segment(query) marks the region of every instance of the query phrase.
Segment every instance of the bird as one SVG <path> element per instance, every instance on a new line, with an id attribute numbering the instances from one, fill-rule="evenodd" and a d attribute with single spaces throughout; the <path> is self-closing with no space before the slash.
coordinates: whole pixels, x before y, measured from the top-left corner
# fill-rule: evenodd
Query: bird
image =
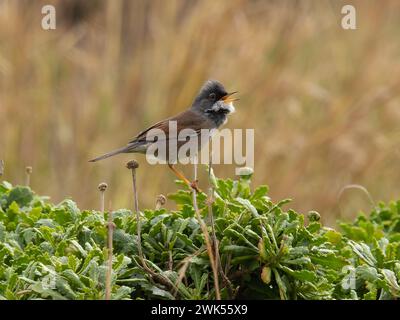
<path id="1" fill-rule="evenodd" d="M 186 141 L 177 140 L 177 136 L 183 129 L 189 129 L 198 138 L 194 140 L 198 143 L 197 149 L 200 150 L 208 140 L 202 134 L 203 129 L 209 130 L 211 135 L 219 128 L 225 124 L 229 115 L 235 112 L 235 108 L 232 103 L 238 99 L 231 96 L 238 91 L 227 92 L 224 86 L 218 80 L 207 80 L 200 89 L 189 108 L 181 113 L 158 122 L 139 133 L 123 147 L 112 151 L 88 161 L 95 162 L 123 153 L 138 153 L 145 154 L 156 141 L 155 134 L 160 132 L 165 133 L 165 138 L 166 152 L 163 156 L 159 155 L 159 158 L 164 158 L 169 167 L 178 178 L 182 180 L 190 187 L 198 191 L 197 181 L 191 182 L 186 178 L 182 172 L 178 171 L 175 167 L 177 159 L 177 151 L 172 157 L 173 151 L 169 150 L 170 142 L 174 142 L 178 150 Z M 171 134 L 171 123 L 176 123 L 176 135 Z"/>

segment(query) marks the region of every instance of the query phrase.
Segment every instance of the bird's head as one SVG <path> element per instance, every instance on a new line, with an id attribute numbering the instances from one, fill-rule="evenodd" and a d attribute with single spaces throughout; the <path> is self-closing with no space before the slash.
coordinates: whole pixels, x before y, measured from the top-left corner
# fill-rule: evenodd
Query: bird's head
<path id="1" fill-rule="evenodd" d="M 223 85 L 219 82 L 215 80 L 208 80 L 201 88 L 192 105 L 192 109 L 202 113 L 211 118 L 216 120 L 221 119 L 225 120 L 226 116 L 231 113 L 235 111 L 233 104 L 234 101 L 239 100 L 231 97 L 235 92 L 228 93 L 225 89 Z"/>

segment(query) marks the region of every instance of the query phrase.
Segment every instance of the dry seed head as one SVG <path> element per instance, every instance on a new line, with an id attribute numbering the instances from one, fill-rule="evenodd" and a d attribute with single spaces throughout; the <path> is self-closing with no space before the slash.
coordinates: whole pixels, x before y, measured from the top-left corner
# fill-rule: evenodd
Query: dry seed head
<path id="1" fill-rule="evenodd" d="M 315 211 L 309 211 L 308 214 L 308 218 L 310 222 L 316 222 L 320 220 L 320 218 L 321 218 L 319 213 Z"/>
<path id="2" fill-rule="evenodd" d="M 251 175 L 255 172 L 254 171 L 251 167 L 241 167 L 243 168 L 239 168 L 238 173 L 238 175 L 242 176 L 246 176 Z"/>
<path id="3" fill-rule="evenodd" d="M 163 195 L 161 194 L 157 196 L 156 202 L 160 204 L 160 205 L 164 205 L 166 202 L 166 197 Z"/>
<path id="4" fill-rule="evenodd" d="M 242 167 L 238 169 L 237 175 L 239 175 L 241 180 L 250 180 L 254 172 L 253 168 L 249 167 Z"/>
<path id="5" fill-rule="evenodd" d="M 137 169 L 139 166 L 138 162 L 134 160 L 132 160 L 130 161 L 126 164 L 126 167 L 129 169 Z"/>
<path id="6" fill-rule="evenodd" d="M 104 183 L 100 183 L 98 186 L 98 190 L 102 192 L 103 192 L 107 189 L 108 185 L 107 184 L 103 182 Z"/>
<path id="7" fill-rule="evenodd" d="M 34 169 L 30 166 L 27 166 L 26 168 L 26 172 L 27 174 L 31 174 L 33 170 Z"/>

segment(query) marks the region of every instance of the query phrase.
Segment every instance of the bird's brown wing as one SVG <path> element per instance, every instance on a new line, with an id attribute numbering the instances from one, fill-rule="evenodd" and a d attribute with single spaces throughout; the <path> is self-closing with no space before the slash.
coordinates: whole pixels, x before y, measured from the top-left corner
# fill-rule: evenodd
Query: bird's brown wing
<path id="1" fill-rule="evenodd" d="M 194 111 L 190 110 L 187 110 L 175 116 L 161 121 L 141 132 L 133 139 L 128 143 L 130 144 L 143 143 L 147 141 L 152 141 L 155 136 L 157 136 L 157 132 L 151 133 L 150 131 L 154 129 L 158 129 L 163 131 L 167 138 L 169 135 L 169 121 L 177 121 L 177 134 L 184 129 L 190 129 L 195 130 L 196 134 L 200 134 L 201 129 L 209 129 L 213 128 L 213 123 L 207 118 L 200 115 Z"/>

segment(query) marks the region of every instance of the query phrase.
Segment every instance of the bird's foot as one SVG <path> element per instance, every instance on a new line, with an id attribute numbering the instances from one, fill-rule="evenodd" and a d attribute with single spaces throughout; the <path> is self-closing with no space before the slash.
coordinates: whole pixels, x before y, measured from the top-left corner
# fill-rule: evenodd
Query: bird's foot
<path id="1" fill-rule="evenodd" d="M 199 189 L 198 184 L 198 180 L 195 180 L 190 183 L 190 187 L 194 190 L 199 193 L 199 192 L 203 192 Z"/>

